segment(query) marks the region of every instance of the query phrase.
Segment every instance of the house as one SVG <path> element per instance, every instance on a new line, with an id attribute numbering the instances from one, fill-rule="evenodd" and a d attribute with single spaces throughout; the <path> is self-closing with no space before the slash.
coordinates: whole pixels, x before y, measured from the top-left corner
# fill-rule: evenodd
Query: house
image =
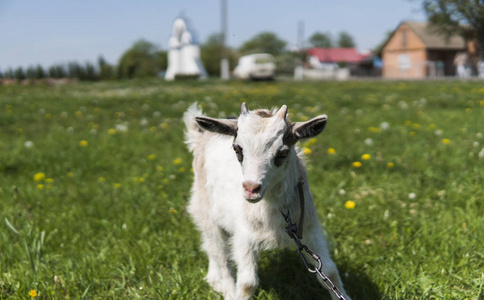
<path id="1" fill-rule="evenodd" d="M 348 79 L 350 75 L 355 75 L 355 70 L 359 69 L 359 64 L 370 56 L 370 54 L 361 54 L 354 48 L 311 48 L 306 51 L 307 55 L 307 62 L 303 71 L 303 77 L 310 79 L 337 79 L 341 80 Z"/>
<path id="2" fill-rule="evenodd" d="M 455 56 L 468 53 L 468 43 L 460 36 L 455 35 L 448 38 L 431 30 L 428 26 L 428 22 L 419 22 L 403 21 L 391 35 L 384 44 L 381 51 L 383 66 L 382 73 L 382 77 L 387 78 L 400 78 L 415 79 L 440 76 L 456 76 L 456 67 L 454 63 Z"/>
<path id="3" fill-rule="evenodd" d="M 326 63 L 349 64 L 358 63 L 365 59 L 370 55 L 366 54 L 362 54 L 357 52 L 356 48 L 309 48 L 307 52 L 308 57 L 316 57 L 320 63 Z"/>

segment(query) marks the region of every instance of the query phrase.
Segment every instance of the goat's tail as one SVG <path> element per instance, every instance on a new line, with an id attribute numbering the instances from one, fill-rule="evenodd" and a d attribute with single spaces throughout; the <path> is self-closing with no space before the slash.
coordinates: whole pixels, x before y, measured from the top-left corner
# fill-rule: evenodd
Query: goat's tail
<path id="1" fill-rule="evenodd" d="M 203 131 L 198 125 L 195 119 L 195 117 L 204 115 L 202 111 L 198 106 L 198 102 L 194 102 L 186 111 L 183 116 L 183 120 L 186 126 L 185 135 L 185 142 L 189 150 L 193 153 L 199 136 Z"/>

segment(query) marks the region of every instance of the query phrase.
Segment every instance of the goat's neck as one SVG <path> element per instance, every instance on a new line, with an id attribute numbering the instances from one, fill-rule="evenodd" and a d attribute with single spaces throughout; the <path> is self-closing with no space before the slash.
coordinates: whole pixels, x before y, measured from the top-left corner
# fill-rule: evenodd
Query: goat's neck
<path id="1" fill-rule="evenodd" d="M 296 197 L 298 183 L 305 180 L 305 177 L 303 173 L 303 169 L 301 169 L 302 163 L 294 152 L 289 159 L 286 171 L 283 177 L 266 192 L 266 197 L 270 202 L 276 203 L 280 206 L 291 206 L 291 205 Z"/>

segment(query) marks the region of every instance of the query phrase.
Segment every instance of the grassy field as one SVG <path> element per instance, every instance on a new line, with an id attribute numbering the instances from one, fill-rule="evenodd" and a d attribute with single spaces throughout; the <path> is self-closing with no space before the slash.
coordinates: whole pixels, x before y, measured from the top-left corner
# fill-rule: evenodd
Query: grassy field
<path id="1" fill-rule="evenodd" d="M 355 299 L 484 299 L 484 82 L 325 82 L 303 83 L 289 82 L 255 83 L 209 81 L 174 83 L 152 80 L 56 86 L 0 86 L 0 299 L 26 299 L 34 296 L 38 299 L 220 299 L 204 281 L 208 261 L 199 247 L 199 236 L 186 211 L 192 177 L 191 157 L 183 142 L 182 114 L 191 103 L 198 101 L 209 116 L 223 116 L 238 114 L 241 102 L 247 101 L 249 108 L 270 107 L 288 104 L 292 121 L 305 120 L 322 113 L 328 114 L 329 120 L 324 134 L 301 145 L 307 154 L 309 178 L 319 216 L 326 229 L 333 257 L 339 268 L 348 293 Z M 294 249 L 264 252 L 261 258 L 259 274 L 262 281 L 254 299 L 329 299 L 329 294 L 319 286 L 315 277 L 306 272 Z"/>

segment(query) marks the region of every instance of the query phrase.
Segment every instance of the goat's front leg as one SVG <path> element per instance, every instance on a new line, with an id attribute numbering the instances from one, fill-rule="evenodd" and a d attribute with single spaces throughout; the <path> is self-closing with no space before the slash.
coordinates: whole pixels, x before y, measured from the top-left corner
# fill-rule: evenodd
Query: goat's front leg
<path id="1" fill-rule="evenodd" d="M 347 294 L 343 286 L 339 273 L 335 264 L 330 257 L 329 252 L 327 245 L 326 239 L 320 227 L 321 226 L 316 225 L 314 229 L 304 234 L 306 238 L 302 241 L 307 245 L 309 249 L 315 253 L 320 256 L 322 263 L 322 271 L 332 282 L 341 292 L 346 300 L 351 300 Z M 313 265 L 317 268 L 318 267 L 318 263 L 308 255 L 304 255 L 307 257 L 307 262 L 311 261 Z M 337 300 L 339 299 L 332 291 L 328 289 L 330 293 L 333 300 Z M 319 275 L 317 275 L 319 282 L 326 288 L 327 288 L 326 284 L 322 280 Z"/>
<path id="2" fill-rule="evenodd" d="M 255 291 L 258 286 L 259 281 L 257 273 L 258 265 L 259 251 L 256 244 L 250 239 L 248 235 L 241 235 L 237 236 L 234 236 L 233 245 L 233 257 L 237 265 L 236 295 L 236 300 L 242 300 L 249 299 Z"/>
<path id="3" fill-rule="evenodd" d="M 210 226 L 205 226 L 205 229 L 202 233 L 203 242 L 202 246 L 209 258 L 209 265 L 206 280 L 215 291 L 222 293 L 225 299 L 230 300 L 234 298 L 235 286 L 234 279 L 231 270 L 229 258 L 227 254 L 226 243 L 224 239 L 222 230 L 214 225 Z"/>

